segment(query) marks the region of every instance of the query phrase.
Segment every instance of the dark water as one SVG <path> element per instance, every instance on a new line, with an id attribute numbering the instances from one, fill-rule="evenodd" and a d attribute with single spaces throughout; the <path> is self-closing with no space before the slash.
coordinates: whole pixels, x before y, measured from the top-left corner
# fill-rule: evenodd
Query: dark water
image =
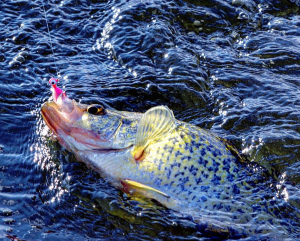
<path id="1" fill-rule="evenodd" d="M 61 75 L 61 82 L 70 97 L 85 103 L 103 103 L 118 110 L 137 111 L 143 112 L 154 105 L 167 105 L 173 110 L 177 119 L 189 122 L 212 131 L 232 141 L 249 159 L 264 166 L 276 180 L 278 192 L 271 194 L 283 201 L 278 206 L 282 213 L 281 227 L 271 227 L 271 232 L 259 234 L 244 240 L 275 240 L 279 231 L 286 240 L 300 240 L 300 29 L 299 0 L 234 0 L 230 1 L 212 0 L 165 0 L 161 1 L 147 0 L 108 1 L 100 0 L 44 0 L 51 37 L 49 39 L 42 1 L 34 0 L 0 0 L 0 117 L 0 239 L 49 240 L 208 240 L 196 228 L 192 220 L 148 200 L 134 200 L 112 187 L 96 173 L 76 161 L 73 156 L 51 141 L 50 136 L 40 114 L 41 104 L 49 99 L 50 93 L 47 81 L 51 76 L 57 76 L 56 67 Z M 51 39 L 55 56 L 51 49 Z"/>

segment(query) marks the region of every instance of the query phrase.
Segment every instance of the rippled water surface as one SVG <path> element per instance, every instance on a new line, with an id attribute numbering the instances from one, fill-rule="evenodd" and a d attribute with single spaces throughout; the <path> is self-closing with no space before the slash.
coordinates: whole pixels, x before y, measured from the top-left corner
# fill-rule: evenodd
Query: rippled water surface
<path id="1" fill-rule="evenodd" d="M 96 173 L 75 160 L 74 156 L 52 141 L 40 113 L 41 105 L 51 97 L 47 80 L 52 76 L 60 75 L 62 85 L 70 97 L 85 103 L 101 103 L 119 110 L 143 112 L 155 105 L 166 105 L 173 110 L 176 118 L 210 130 L 218 135 L 231 141 L 251 161 L 262 165 L 276 182 L 273 199 L 278 201 L 276 207 L 281 214 L 277 226 L 269 224 L 268 232 L 257 230 L 257 235 L 244 240 L 300 240 L 300 29 L 299 0 L 181 0 L 122 0 L 118 1 L 90 0 L 30 0 L 0 0 L 0 117 L 0 239 L 7 240 L 17 238 L 21 240 L 82 240 L 86 239 L 105 240 L 207 240 L 209 235 L 198 231 L 193 219 L 167 209 L 152 201 L 131 198 L 111 186 Z M 50 37 L 48 33 L 46 18 L 49 25 Z"/>

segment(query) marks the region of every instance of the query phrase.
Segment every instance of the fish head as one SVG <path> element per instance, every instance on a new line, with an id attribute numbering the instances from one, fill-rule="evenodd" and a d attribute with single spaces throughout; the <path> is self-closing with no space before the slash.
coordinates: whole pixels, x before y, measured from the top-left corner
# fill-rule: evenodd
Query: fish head
<path id="1" fill-rule="evenodd" d="M 140 117 L 138 114 L 105 109 L 103 106 L 95 104 L 93 105 L 87 105 L 79 103 L 69 98 L 63 93 L 54 101 L 47 102 L 42 106 L 41 111 L 44 121 L 57 138 L 61 145 L 74 152 L 83 151 L 97 151 L 95 150 L 104 151 L 128 149 L 134 145 L 135 137 L 137 129 L 137 124 Z"/>

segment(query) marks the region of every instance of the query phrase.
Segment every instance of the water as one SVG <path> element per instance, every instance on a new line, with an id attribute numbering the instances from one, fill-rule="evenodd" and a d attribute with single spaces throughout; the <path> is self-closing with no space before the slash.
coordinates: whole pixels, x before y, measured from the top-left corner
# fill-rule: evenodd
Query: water
<path id="1" fill-rule="evenodd" d="M 190 217 L 185 217 L 148 200 L 136 200 L 113 188 L 97 174 L 76 161 L 73 155 L 52 141 L 40 114 L 41 104 L 49 99 L 50 93 L 47 81 L 51 76 L 57 77 L 56 66 L 61 77 L 61 84 L 70 97 L 85 103 L 101 103 L 119 110 L 143 112 L 154 105 L 167 105 L 173 110 L 176 118 L 210 130 L 234 143 L 250 160 L 263 166 L 276 181 L 276 191 L 274 198 L 282 195 L 280 228 L 267 233 L 258 233 L 254 240 L 275 240 L 280 230 L 285 233 L 282 237 L 287 240 L 300 240 L 300 31 L 299 0 L 260 1 L 244 0 L 162 1 L 124 0 L 116 1 L 86 0 L 44 1 L 51 37 L 51 41 L 48 35 L 42 1 L 0 0 L 0 72 L 1 76 L 0 107 L 1 118 L 0 161 L 0 239 L 7 240 L 17 238 L 27 240 L 113 240 L 176 240 L 207 240 L 207 236 L 199 233 Z M 55 56 L 50 48 L 52 40 Z"/>

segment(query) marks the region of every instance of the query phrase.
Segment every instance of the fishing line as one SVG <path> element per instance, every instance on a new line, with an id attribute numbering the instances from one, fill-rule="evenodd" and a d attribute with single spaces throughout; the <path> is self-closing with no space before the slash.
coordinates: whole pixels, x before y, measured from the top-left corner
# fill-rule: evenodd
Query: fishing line
<path id="1" fill-rule="evenodd" d="M 44 14 L 45 19 L 48 33 L 49 38 L 50 42 L 50 47 L 52 51 L 52 55 L 54 62 L 56 70 L 57 77 L 60 77 L 60 73 L 56 64 L 56 59 L 57 61 L 53 47 L 50 31 L 48 23 L 47 16 L 44 4 L 44 1 L 42 0 L 42 3 Z"/>

